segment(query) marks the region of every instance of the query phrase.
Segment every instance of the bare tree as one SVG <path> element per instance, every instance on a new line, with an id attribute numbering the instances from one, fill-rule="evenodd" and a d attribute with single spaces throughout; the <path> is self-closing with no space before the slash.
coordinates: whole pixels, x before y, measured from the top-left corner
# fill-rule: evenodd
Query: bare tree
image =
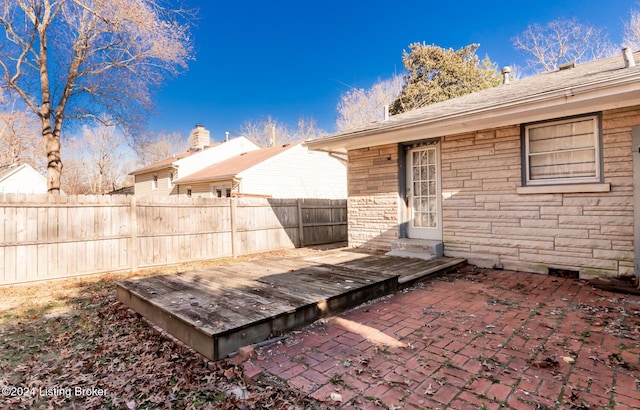
<path id="1" fill-rule="evenodd" d="M 146 132 L 134 134 L 128 143 L 135 153 L 137 158 L 138 165 L 143 166 L 157 162 L 168 158 L 185 150 L 186 144 L 184 135 L 178 132 L 169 133 L 165 132 L 156 133 Z"/>
<path id="2" fill-rule="evenodd" d="M 173 7 L 163 0 L 0 0 L 0 29 L 5 38 L 0 46 L 0 85 L 19 96 L 39 118 L 46 151 L 48 189 L 50 193 L 59 193 L 62 168 L 61 147 L 61 135 L 66 118 L 96 118 L 105 111 L 122 124 L 134 127 L 151 106 L 150 87 L 160 84 L 167 75 L 174 74 L 185 67 L 191 53 L 189 25 L 184 11 Z"/>
<path id="3" fill-rule="evenodd" d="M 623 45 L 631 48 L 635 51 L 640 50 L 640 11 L 634 9 L 631 13 L 629 20 L 624 27 Z"/>
<path id="4" fill-rule="evenodd" d="M 368 89 L 357 88 L 353 88 L 342 94 L 339 102 L 337 106 L 338 116 L 336 123 L 338 130 L 343 130 L 352 128 L 379 120 L 384 119 L 384 107 L 393 103 L 402 90 L 403 84 L 403 80 L 401 76 L 395 75 L 393 77 L 383 80 L 379 80 Z"/>
<path id="5" fill-rule="evenodd" d="M 327 133 L 319 127 L 316 120 L 312 118 L 303 118 L 298 119 L 297 125 L 297 129 L 294 136 L 296 140 L 307 140 L 319 137 Z"/>
<path id="6" fill-rule="evenodd" d="M 535 72 L 556 70 L 560 64 L 572 62 L 584 62 L 612 55 L 613 47 L 604 31 L 594 26 L 582 24 L 575 19 L 568 19 L 560 18 L 549 22 L 543 26 L 536 24 L 530 25 L 520 34 L 513 38 L 513 42 L 515 49 L 523 51 L 530 56 L 527 61 L 527 67 Z"/>
<path id="7" fill-rule="evenodd" d="M 68 157 L 65 161 L 65 166 L 61 178 L 62 191 L 69 195 L 85 195 L 93 192 L 84 172 L 82 161 L 73 157 Z"/>
<path id="8" fill-rule="evenodd" d="M 96 127 L 82 126 L 82 135 L 69 141 L 70 162 L 71 166 L 69 170 L 65 169 L 63 176 L 64 188 L 67 193 L 82 194 L 90 193 L 97 194 L 102 194 L 121 187 L 127 177 L 127 171 L 133 166 L 133 154 L 127 145 L 124 136 L 113 126 L 109 126 L 99 123 Z"/>
<path id="9" fill-rule="evenodd" d="M 44 148 L 41 143 L 39 125 L 36 117 L 29 111 L 14 109 L 7 111 L 0 111 L 0 165 L 11 164 L 20 164 L 26 163 L 43 173 L 46 169 L 44 152 Z"/>
<path id="10" fill-rule="evenodd" d="M 239 134 L 245 137 L 256 144 L 261 147 L 268 147 L 286 143 L 296 140 L 295 134 L 291 132 L 286 125 L 269 115 L 266 118 L 264 117 L 256 121 L 248 120 L 241 124 Z"/>

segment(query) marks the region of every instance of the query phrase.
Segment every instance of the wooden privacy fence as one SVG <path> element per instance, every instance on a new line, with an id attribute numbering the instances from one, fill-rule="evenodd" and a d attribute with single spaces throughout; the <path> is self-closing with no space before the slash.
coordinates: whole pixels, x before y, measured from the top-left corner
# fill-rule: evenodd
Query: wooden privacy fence
<path id="1" fill-rule="evenodd" d="M 273 250 L 344 241 L 347 237 L 346 200 L 316 199 L 214 198 L 139 197 L 131 196 L 59 196 L 11 194 L 0 196 L 0 285 L 4 285 L 105 272 L 243 255 Z"/>

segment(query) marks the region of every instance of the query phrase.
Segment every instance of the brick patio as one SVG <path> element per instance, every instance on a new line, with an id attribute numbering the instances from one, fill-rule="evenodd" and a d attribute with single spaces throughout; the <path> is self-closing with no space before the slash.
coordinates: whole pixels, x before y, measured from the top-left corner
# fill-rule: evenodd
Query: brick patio
<path id="1" fill-rule="evenodd" d="M 640 408 L 640 297 L 601 291 L 579 280 L 509 271 L 484 270 L 469 266 L 456 273 L 429 280 L 399 293 L 359 307 L 327 321 L 318 322 L 291 335 L 282 342 L 257 349 L 257 356 L 244 362 L 246 376 L 257 378 L 265 372 L 286 380 L 295 388 L 337 409 L 368 409 L 431 408 L 450 409 L 507 408 L 522 409 L 579 408 Z"/>

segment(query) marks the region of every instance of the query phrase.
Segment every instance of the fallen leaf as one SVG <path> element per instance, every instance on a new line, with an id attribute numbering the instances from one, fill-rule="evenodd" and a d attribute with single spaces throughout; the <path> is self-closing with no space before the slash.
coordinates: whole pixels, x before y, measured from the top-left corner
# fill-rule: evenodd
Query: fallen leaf
<path id="1" fill-rule="evenodd" d="M 558 367 L 559 363 L 558 361 L 552 358 L 545 358 L 544 360 L 538 361 L 533 362 L 531 366 L 533 367 L 540 368 L 553 368 Z"/>
<path id="2" fill-rule="evenodd" d="M 432 385 L 433 384 L 429 384 L 428 388 L 425 390 L 425 394 L 429 395 L 433 395 L 435 392 L 435 390 L 433 390 Z"/>

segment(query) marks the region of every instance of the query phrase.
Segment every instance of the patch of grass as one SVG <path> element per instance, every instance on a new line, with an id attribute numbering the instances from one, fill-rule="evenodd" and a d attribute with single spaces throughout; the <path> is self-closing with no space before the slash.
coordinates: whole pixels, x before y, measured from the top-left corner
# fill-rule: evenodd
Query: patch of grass
<path id="1" fill-rule="evenodd" d="M 45 409 L 50 408 L 102 408 L 109 409 L 126 408 L 135 401 L 135 408 L 231 408 L 237 400 L 226 393 L 237 386 L 249 392 L 248 399 L 243 401 L 245 408 L 267 408 L 278 402 L 290 403 L 299 408 L 322 409 L 327 408 L 311 398 L 303 396 L 286 384 L 278 385 L 262 377 L 250 383 L 243 376 L 243 367 L 226 361 L 212 362 L 155 330 L 144 320 L 117 300 L 115 281 L 176 272 L 172 272 L 168 268 L 87 278 L 0 288 L 0 384 L 68 387 L 99 388 L 107 390 L 107 395 L 100 397 L 53 397 L 41 396 L 14 398 L 3 402 L 0 407 Z"/>
<path id="2" fill-rule="evenodd" d="M 332 384 L 341 385 L 344 383 L 342 374 L 338 374 L 336 373 L 331 377 L 330 381 Z"/>
<path id="3" fill-rule="evenodd" d="M 291 361 L 302 365 L 306 367 L 308 367 L 307 363 L 306 362 L 303 357 L 297 356 L 291 358 Z"/>

